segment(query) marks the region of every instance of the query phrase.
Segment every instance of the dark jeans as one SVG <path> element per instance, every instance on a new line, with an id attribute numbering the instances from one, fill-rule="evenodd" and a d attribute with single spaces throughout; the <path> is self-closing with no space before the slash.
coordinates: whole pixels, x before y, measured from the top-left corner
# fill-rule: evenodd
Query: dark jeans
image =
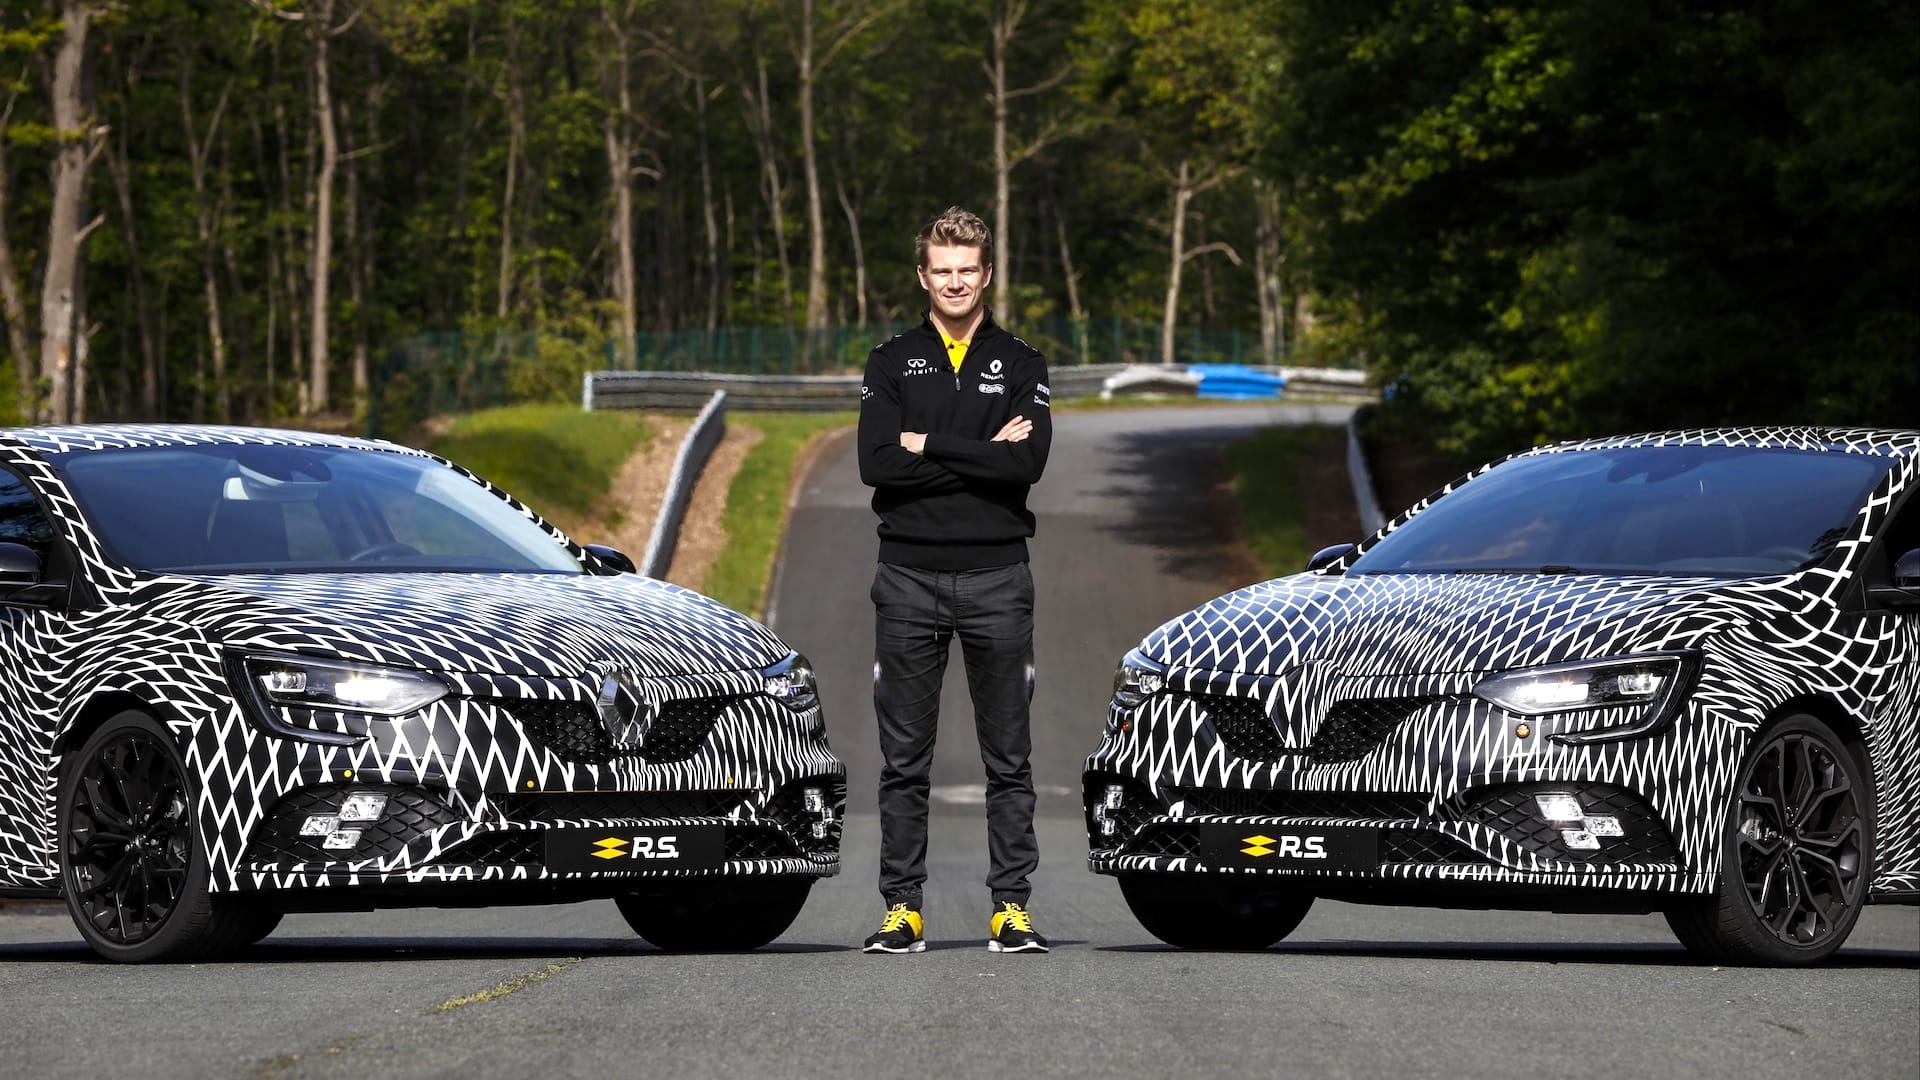
<path id="1" fill-rule="evenodd" d="M 880 892 L 887 903 L 919 906 L 926 874 L 929 781 L 944 673 L 953 637 L 960 638 L 985 774 L 990 863 L 987 883 L 994 901 L 1028 902 L 1029 876 L 1037 865 L 1029 710 L 1032 684 L 1033 582 L 1027 563 L 969 571 L 935 571 L 880 563 L 870 593 L 876 608 L 875 704 L 883 763 L 879 786 L 881 825 Z"/>

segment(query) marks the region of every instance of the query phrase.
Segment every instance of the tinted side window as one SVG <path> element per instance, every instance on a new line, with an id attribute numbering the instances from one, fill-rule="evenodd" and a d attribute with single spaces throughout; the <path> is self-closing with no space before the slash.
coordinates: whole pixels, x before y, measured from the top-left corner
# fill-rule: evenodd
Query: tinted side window
<path id="1" fill-rule="evenodd" d="M 25 545 L 38 553 L 44 562 L 48 557 L 56 536 L 52 523 L 40 507 L 23 479 L 10 471 L 0 467 L 0 541 Z"/>

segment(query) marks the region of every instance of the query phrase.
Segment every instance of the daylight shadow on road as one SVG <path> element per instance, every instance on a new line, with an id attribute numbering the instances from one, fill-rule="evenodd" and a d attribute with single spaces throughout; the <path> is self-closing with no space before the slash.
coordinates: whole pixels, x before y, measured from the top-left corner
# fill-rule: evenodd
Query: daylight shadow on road
<path id="1" fill-rule="evenodd" d="M 1711 966 L 1686 953 L 1679 945 L 1620 945 L 1604 943 L 1498 943 L 1349 942 L 1282 945 L 1260 951 L 1269 954 L 1305 956 L 1361 956 L 1388 959 L 1407 959 L 1702 968 Z M 1828 969 L 1920 969 L 1920 952 L 1876 949 L 1845 949 L 1820 967 Z M 1102 952 L 1142 953 L 1208 952 L 1213 950 L 1181 950 L 1161 943 L 1101 947 Z"/>
<path id="2" fill-rule="evenodd" d="M 1224 446 L 1257 430 L 1243 423 L 1214 427 L 1156 431 L 1114 436 L 1110 445 L 1115 471 L 1131 479 L 1097 492 L 1125 508 L 1125 516 L 1101 530 L 1129 544 L 1153 549 L 1162 574 L 1209 583 L 1221 581 L 1233 512 L 1220 453 Z"/>

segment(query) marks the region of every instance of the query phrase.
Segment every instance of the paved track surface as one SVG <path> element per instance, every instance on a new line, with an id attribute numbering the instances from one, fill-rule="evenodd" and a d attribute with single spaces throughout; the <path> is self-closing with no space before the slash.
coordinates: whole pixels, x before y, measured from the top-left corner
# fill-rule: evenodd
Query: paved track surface
<path id="1" fill-rule="evenodd" d="M 1093 745 L 1113 661 L 1155 623 L 1219 591 L 1222 557 L 1207 523 L 1205 483 L 1217 445 L 1254 425 L 1302 419 L 1287 409 L 1062 412 L 1054 460 L 1033 501 L 1040 514 L 1036 770 L 1043 788 L 1036 914 L 1058 948 L 1044 957 L 985 952 L 984 833 L 977 760 L 956 663 L 938 760 L 928 899 L 931 950 L 915 957 L 864 957 L 855 947 L 878 916 L 872 786 L 878 769 L 867 692 L 873 531 L 844 440 L 828 448 L 803 486 L 776 597 L 776 627 L 821 665 L 834 739 L 854 775 L 844 875 L 820 884 L 795 927 L 770 949 L 751 955 L 665 955 L 636 940 L 609 902 L 542 908 L 291 916 L 268 941 L 232 963 L 123 969 L 93 961 L 59 908 L 0 907 L 0 1077 L 197 1076 L 335 1077 L 764 1076 L 1363 1076 L 1852 1078 L 1920 1076 L 1920 908 L 1871 908 L 1836 964 L 1814 971 L 1717 970 L 1688 961 L 1657 917 L 1564 916 L 1320 905 L 1281 947 L 1254 955 L 1175 952 L 1155 944 L 1130 918 L 1112 882 L 1084 871 L 1085 840 L 1073 797 L 1080 757 Z"/>

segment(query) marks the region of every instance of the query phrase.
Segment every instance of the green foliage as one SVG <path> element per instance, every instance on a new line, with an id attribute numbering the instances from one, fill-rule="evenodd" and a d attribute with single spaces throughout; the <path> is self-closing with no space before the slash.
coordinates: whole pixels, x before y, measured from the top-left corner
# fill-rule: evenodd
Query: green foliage
<path id="1" fill-rule="evenodd" d="M 626 412 L 584 412 L 576 406 L 525 405 L 486 410 L 459 417 L 444 434 L 431 440 L 426 448 L 488 479 L 570 532 L 595 513 L 623 463 L 652 437 L 642 418 Z"/>
<path id="2" fill-rule="evenodd" d="M 1327 337 L 1364 354 L 1377 379 L 1451 451 L 1483 456 L 1574 434 L 1715 423 L 1792 422 L 1912 424 L 1920 381 L 1920 318 L 1910 300 L 1917 284 L 1914 233 L 1920 132 L 1920 82 L 1910 61 L 1920 43 L 1920 16 L 1887 2 L 1690 5 L 1641 0 L 1604 5 L 1460 3 L 1436 7 L 1379 0 L 1290 0 L 1274 9 L 1273 28 L 1287 43 L 1288 77 L 1263 104 L 1279 121 L 1261 139 L 1263 166 L 1296 182 L 1313 236 L 1306 265 L 1322 295 L 1344 298 L 1325 307 Z"/>
<path id="3" fill-rule="evenodd" d="M 786 522 L 789 490 L 800 452 L 817 435 L 855 422 L 852 413 L 731 413 L 727 423 L 756 428 L 764 437 L 749 451 L 730 488 L 722 521 L 728 542 L 709 571 L 702 591 L 732 608 L 763 617 L 764 597 Z"/>

